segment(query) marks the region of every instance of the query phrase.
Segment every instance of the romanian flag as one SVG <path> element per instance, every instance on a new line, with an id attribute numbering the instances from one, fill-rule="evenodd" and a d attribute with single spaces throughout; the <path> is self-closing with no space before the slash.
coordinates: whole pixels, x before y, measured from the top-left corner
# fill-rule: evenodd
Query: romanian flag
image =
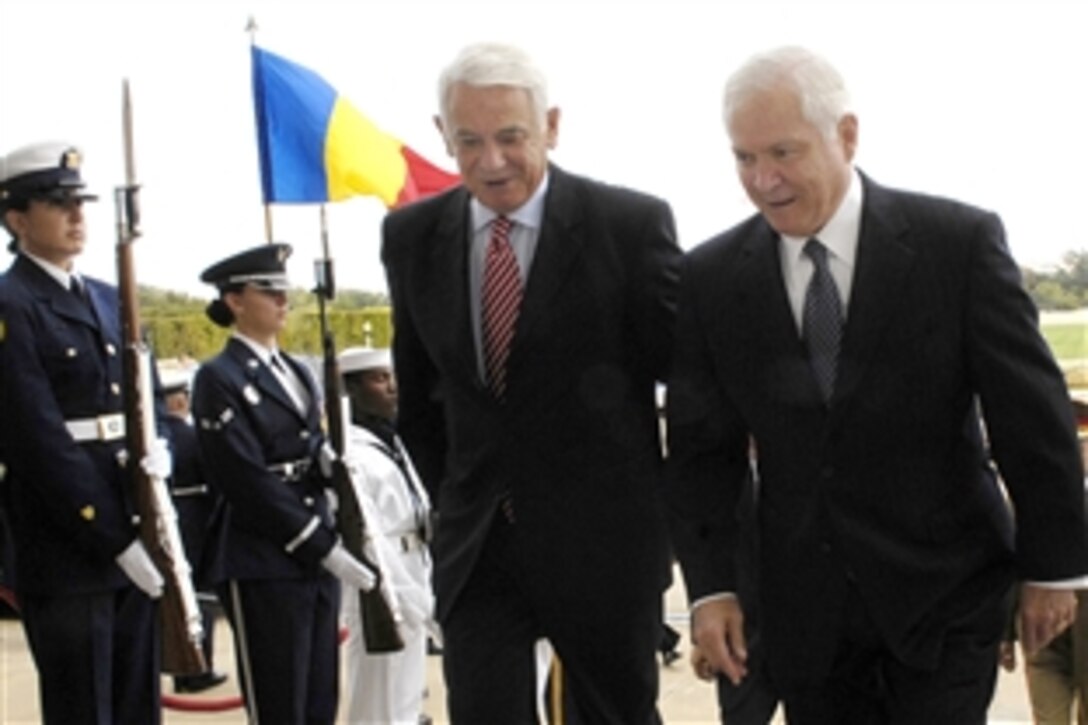
<path id="1" fill-rule="evenodd" d="M 254 45 L 252 49 L 253 88 L 264 203 L 299 202 L 304 203 L 338 201 L 357 195 L 377 196 L 389 207 L 396 207 L 437 192 L 459 183 L 460 178 L 435 166 L 393 137 L 385 133 L 360 113 L 317 73 Z"/>

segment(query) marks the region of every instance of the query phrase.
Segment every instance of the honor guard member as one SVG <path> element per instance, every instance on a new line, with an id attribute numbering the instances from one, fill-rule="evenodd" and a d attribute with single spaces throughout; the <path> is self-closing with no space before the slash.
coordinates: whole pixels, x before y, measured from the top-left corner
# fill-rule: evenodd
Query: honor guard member
<path id="1" fill-rule="evenodd" d="M 399 653 L 367 654 L 363 640 L 359 595 L 346 589 L 343 599 L 343 615 L 349 634 L 345 646 L 348 700 L 346 718 L 351 724 L 421 723 L 428 632 L 438 633 L 434 620 L 434 599 L 431 583 L 431 561 L 427 543 L 431 511 L 429 498 L 399 437 L 394 430 L 397 400 L 396 384 L 389 350 L 356 347 L 343 350 L 338 359 L 344 390 L 349 399 L 351 424 L 347 429 L 345 459 L 369 529 L 374 538 L 383 575 L 390 586 L 395 608 L 402 618 L 398 627 L 405 646 Z"/>
<path id="2" fill-rule="evenodd" d="M 277 336 L 285 325 L 288 309 L 285 263 L 291 248 L 285 244 L 267 244 L 238 253 L 207 268 L 200 278 L 220 290 L 206 311 L 219 326 L 234 328 L 223 352 L 200 368 L 194 381 L 193 406 L 199 445 L 213 491 L 221 496 L 211 527 L 209 572 L 233 630 L 240 682 L 251 721 L 283 723 L 331 723 L 335 719 L 338 697 L 338 618 L 341 591 L 336 577 L 357 588 L 373 586 L 374 577 L 339 544 L 329 501 L 331 451 L 322 432 L 319 390 L 305 365 L 277 349 Z"/>
<path id="3" fill-rule="evenodd" d="M 173 474 L 170 480 L 170 491 L 177 515 L 179 531 L 187 559 L 195 573 L 202 558 L 208 533 L 208 525 L 214 503 L 199 454 L 197 438 L 190 411 L 191 372 L 173 372 L 160 369 L 159 375 L 166 412 L 164 420 L 172 444 L 173 460 Z M 174 691 L 180 693 L 196 693 L 218 686 L 227 680 L 227 674 L 214 671 L 214 632 L 217 615 L 220 610 L 215 593 L 198 575 L 194 577 L 204 634 L 202 650 L 208 670 L 198 675 L 174 675 Z"/>
<path id="4" fill-rule="evenodd" d="M 4 493 L 14 552 L 16 592 L 27 639 L 38 672 L 41 716 L 44 723 L 156 723 L 160 721 L 159 648 L 154 600 L 161 595 L 163 581 L 139 539 L 125 466 L 119 298 L 114 286 L 78 273 L 74 263 L 85 247 L 84 203 L 97 198 L 87 193 L 80 171 L 80 151 L 67 143 L 40 143 L 17 149 L 0 160 L 0 210 L 16 258 L 0 281 L 0 454 L 7 468 Z M 169 476 L 170 457 L 161 439 L 142 463 L 151 475 Z"/>

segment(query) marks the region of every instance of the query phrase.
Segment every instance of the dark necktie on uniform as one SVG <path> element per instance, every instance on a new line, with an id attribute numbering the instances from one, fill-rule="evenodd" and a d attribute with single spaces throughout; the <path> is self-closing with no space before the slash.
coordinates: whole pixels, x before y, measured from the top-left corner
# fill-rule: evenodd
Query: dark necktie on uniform
<path id="1" fill-rule="evenodd" d="M 506 364 L 522 298 L 522 286 L 517 262 L 508 238 L 513 224 L 506 216 L 500 216 L 492 221 L 491 235 L 486 252 L 481 293 L 482 327 L 482 343 L 485 371 L 489 388 L 497 398 L 502 398 L 506 388 Z"/>
<path id="2" fill-rule="evenodd" d="M 841 302 L 838 290 L 829 270 L 826 247 L 813 237 L 807 241 L 803 251 L 813 262 L 814 270 L 805 295 L 803 312 L 802 333 L 808 352 L 812 369 L 825 402 L 830 400 L 836 379 L 838 358 L 842 334 L 843 320 Z"/>
<path id="3" fill-rule="evenodd" d="M 69 277 L 69 291 L 78 301 L 81 306 L 93 315 L 94 313 L 93 307 L 86 293 L 85 287 L 77 277 L 73 275 Z"/>

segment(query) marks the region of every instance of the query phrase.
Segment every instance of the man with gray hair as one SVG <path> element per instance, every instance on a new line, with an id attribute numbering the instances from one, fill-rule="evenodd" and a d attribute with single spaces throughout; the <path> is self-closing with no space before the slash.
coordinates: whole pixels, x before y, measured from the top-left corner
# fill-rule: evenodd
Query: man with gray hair
<path id="1" fill-rule="evenodd" d="M 638 725 L 658 722 L 656 647 L 660 631 L 662 595 L 669 579 L 669 551 L 658 497 L 662 465 L 655 408 L 655 381 L 664 378 L 671 347 L 679 251 L 670 207 L 660 199 L 570 174 L 547 161 L 558 137 L 559 109 L 549 106 L 542 74 L 523 52 L 507 45 L 480 44 L 465 48 L 440 77 L 438 127 L 463 176 L 463 186 L 388 215 L 384 224 L 383 256 L 392 297 L 395 360 L 400 388 L 399 429 L 439 510 L 433 547 L 438 616 L 443 630 L 448 709 L 453 723 L 535 723 L 534 642 L 548 638 L 561 659 L 578 721 Z"/>
<path id="2" fill-rule="evenodd" d="M 1019 581 L 1021 633 L 1028 650 L 1040 648 L 1073 620 L 1075 587 L 1088 574 L 1088 548 L 1075 429 L 1063 378 L 1036 326 L 1036 311 L 1023 289 L 998 216 L 961 203 L 882 187 L 852 166 L 859 129 L 840 75 L 825 60 L 802 48 L 782 48 L 753 58 L 731 77 L 725 91 L 725 119 L 741 182 L 760 213 L 688 252 L 683 269 L 668 409 L 671 478 L 667 493 L 676 522 L 675 543 L 693 606 L 693 637 L 712 667 L 737 683 L 746 674 L 745 607 L 736 590 L 737 508 L 752 451 L 760 482 L 757 516 L 760 627 L 772 676 L 791 723 L 984 723 L 993 690 L 1007 593 Z M 1013 503 L 1015 525 L 988 457 L 990 451 Z"/>

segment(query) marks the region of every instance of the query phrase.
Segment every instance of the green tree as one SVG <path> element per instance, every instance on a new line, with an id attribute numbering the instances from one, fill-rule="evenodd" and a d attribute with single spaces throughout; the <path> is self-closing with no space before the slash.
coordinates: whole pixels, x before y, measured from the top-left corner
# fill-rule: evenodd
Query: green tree
<path id="1" fill-rule="evenodd" d="M 139 297 L 142 322 L 155 355 L 161 360 L 187 356 L 201 361 L 219 353 L 230 332 L 213 324 L 205 314 L 206 300 L 175 292 L 151 287 L 139 287 Z M 368 342 L 377 347 L 389 346 L 391 338 L 390 313 L 387 296 L 381 293 L 352 290 L 339 291 L 328 310 L 328 319 L 339 349 Z M 317 355 L 321 352 L 320 327 L 317 301 L 313 293 L 300 287 L 288 291 L 290 311 L 287 325 L 281 336 L 280 346 L 294 353 Z M 370 330 L 369 341 L 365 331 Z"/>
<path id="2" fill-rule="evenodd" d="M 1088 306 L 1088 250 L 1072 250 L 1063 255 L 1062 263 L 1054 270 L 1044 270 L 1022 269 L 1024 287 L 1041 310 L 1057 310 L 1076 309 Z"/>

